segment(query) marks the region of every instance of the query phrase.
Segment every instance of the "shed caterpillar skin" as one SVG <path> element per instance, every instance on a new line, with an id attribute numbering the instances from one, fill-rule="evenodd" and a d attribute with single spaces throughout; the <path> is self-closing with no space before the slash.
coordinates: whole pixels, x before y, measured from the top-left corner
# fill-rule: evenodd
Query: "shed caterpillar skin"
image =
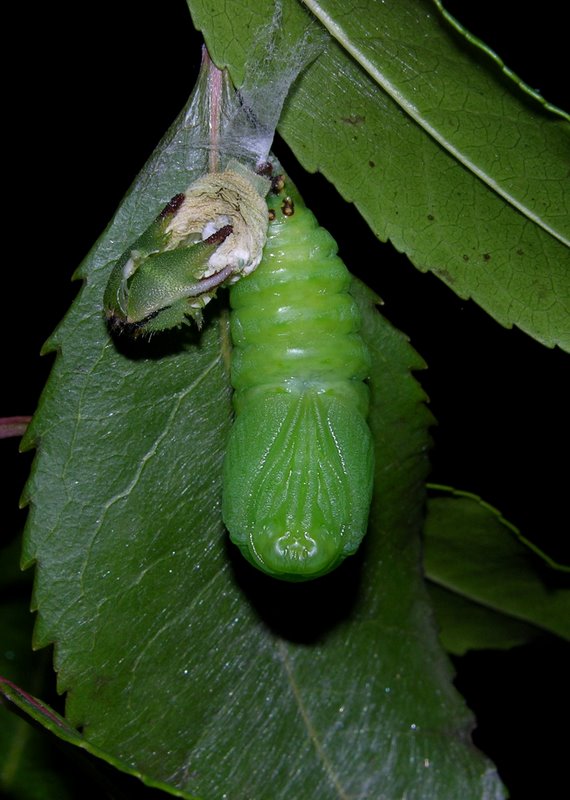
<path id="1" fill-rule="evenodd" d="M 205 173 L 181 193 L 173 197 L 158 216 L 118 260 L 110 275 L 104 297 L 105 315 L 112 331 L 135 336 L 147 335 L 182 325 L 191 317 L 199 326 L 202 321 L 202 309 L 215 295 L 220 286 L 230 284 L 255 269 L 261 258 L 267 227 L 266 205 L 263 199 L 269 188 L 269 180 L 253 172 L 237 161 L 231 160 L 226 171 Z"/>
<path id="2" fill-rule="evenodd" d="M 369 375 L 370 355 L 359 333 L 360 313 L 349 292 L 350 274 L 337 254 L 337 243 L 317 222 L 289 181 L 273 180 L 278 194 L 268 196 L 270 223 L 262 261 L 255 272 L 237 282 L 230 290 L 232 342 L 234 346 L 231 371 L 236 416 L 224 462 L 223 517 L 231 538 L 250 563 L 274 577 L 297 582 L 318 577 L 334 569 L 347 556 L 356 551 L 365 533 L 372 491 L 374 459 L 372 437 L 366 421 L 370 394 L 364 380 Z"/>

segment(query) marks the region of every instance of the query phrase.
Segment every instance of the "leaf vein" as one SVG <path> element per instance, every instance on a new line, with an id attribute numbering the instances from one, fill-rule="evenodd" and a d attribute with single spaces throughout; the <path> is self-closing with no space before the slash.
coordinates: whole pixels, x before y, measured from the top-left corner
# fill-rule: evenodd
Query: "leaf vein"
<path id="1" fill-rule="evenodd" d="M 302 698 L 301 693 L 295 679 L 292 668 L 285 645 L 282 641 L 277 641 L 277 651 L 282 663 L 295 700 L 309 738 L 315 748 L 316 752 L 324 767 L 326 773 L 336 790 L 339 797 L 343 800 L 349 800 L 349 796 L 344 789 L 340 781 L 339 777 L 326 753 L 322 743 L 313 725 Z"/>

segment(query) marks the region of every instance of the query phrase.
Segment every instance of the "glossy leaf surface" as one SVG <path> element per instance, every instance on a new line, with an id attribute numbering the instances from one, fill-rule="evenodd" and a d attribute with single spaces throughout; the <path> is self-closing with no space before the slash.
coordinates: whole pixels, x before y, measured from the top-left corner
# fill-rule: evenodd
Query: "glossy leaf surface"
<path id="1" fill-rule="evenodd" d="M 373 358 L 371 423 L 377 446 L 376 491 L 368 537 L 358 555 L 328 577 L 303 585 L 284 585 L 256 572 L 229 546 L 220 516 L 221 467 L 230 421 L 227 316 L 223 303 L 211 304 L 202 333 L 188 329 L 136 344 L 110 339 L 101 310 L 104 288 L 114 261 L 174 193 L 183 189 L 203 162 L 193 138 L 202 113 L 201 89 L 143 172 L 80 271 L 85 286 L 46 348 L 58 351 L 55 365 L 25 443 L 39 447 L 26 494 L 30 507 L 23 562 L 37 565 L 33 607 L 37 608 L 36 646 L 53 643 L 60 690 L 68 692 L 64 726 L 81 727 L 84 742 L 128 770 L 205 800 L 240 794 L 257 798 L 377 796 L 423 800 L 502 798 L 504 794 L 493 767 L 470 744 L 471 716 L 453 686 L 450 667 L 438 643 L 421 574 L 419 543 L 431 418 L 424 405 L 424 394 L 410 372 L 424 366 L 405 338 L 378 315 L 373 295 L 358 283 L 352 289 L 363 313 L 364 334 Z"/>
<path id="2" fill-rule="evenodd" d="M 423 393 L 409 372 L 423 365 L 406 341 L 377 314 L 368 290 L 354 288 L 365 319 L 364 333 L 373 354 L 371 425 L 377 442 L 376 494 L 370 532 L 361 554 L 330 576 L 306 585 L 285 586 L 250 569 L 227 543 L 220 516 L 220 470 L 231 414 L 226 362 L 228 344 L 225 312 L 211 315 L 203 332 L 151 340 L 149 351 L 111 342 L 101 314 L 101 300 L 112 257 L 164 199 L 155 172 L 157 162 L 173 173 L 174 192 L 181 164 L 175 155 L 151 163 L 82 270 L 87 284 L 49 345 L 60 352 L 27 441 L 40 447 L 26 493 L 32 508 L 25 543 L 25 562 L 36 561 L 37 646 L 55 642 L 59 688 L 68 691 L 67 716 L 89 742 L 132 770 L 207 800 L 237 791 L 261 798 L 316 796 L 324 798 L 384 792 L 395 798 L 498 798 L 504 795 L 492 766 L 468 743 L 472 719 L 451 683 L 451 670 L 437 642 L 419 566 L 419 541 L 430 417 L 423 405 Z M 166 141 L 181 142 L 180 130 Z"/>

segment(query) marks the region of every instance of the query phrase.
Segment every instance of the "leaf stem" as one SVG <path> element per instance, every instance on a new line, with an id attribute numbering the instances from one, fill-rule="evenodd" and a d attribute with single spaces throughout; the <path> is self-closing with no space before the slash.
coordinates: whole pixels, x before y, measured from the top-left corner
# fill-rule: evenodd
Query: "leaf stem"
<path id="1" fill-rule="evenodd" d="M 23 436 L 31 420 L 31 416 L 14 416 L 10 417 L 0 418 L 0 439 Z"/>
<path id="2" fill-rule="evenodd" d="M 206 66 L 208 70 L 208 91 L 210 96 L 209 109 L 210 116 L 209 125 L 209 137 L 210 141 L 209 160 L 209 171 L 214 172 L 219 170 L 219 150 L 220 128 L 221 109 L 222 81 L 223 74 L 212 61 L 205 45 L 202 51 L 202 64 Z"/>

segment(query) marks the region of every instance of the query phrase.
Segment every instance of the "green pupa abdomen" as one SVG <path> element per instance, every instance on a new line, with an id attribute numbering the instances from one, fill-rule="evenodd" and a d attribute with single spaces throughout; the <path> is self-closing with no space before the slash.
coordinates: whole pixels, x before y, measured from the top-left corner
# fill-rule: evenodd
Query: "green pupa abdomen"
<path id="1" fill-rule="evenodd" d="M 365 381 L 370 369 L 370 355 L 359 333 L 361 316 L 349 292 L 351 277 L 337 253 L 336 243 L 305 207 L 290 184 L 277 196 L 269 195 L 270 224 L 262 261 L 256 271 L 231 288 L 232 380 L 236 418 L 231 432 L 224 468 L 223 517 L 231 537 L 252 564 L 275 577 L 290 580 L 304 580 L 326 574 L 357 549 L 365 533 L 371 497 L 373 472 L 373 443 L 366 420 L 369 398 Z"/>

